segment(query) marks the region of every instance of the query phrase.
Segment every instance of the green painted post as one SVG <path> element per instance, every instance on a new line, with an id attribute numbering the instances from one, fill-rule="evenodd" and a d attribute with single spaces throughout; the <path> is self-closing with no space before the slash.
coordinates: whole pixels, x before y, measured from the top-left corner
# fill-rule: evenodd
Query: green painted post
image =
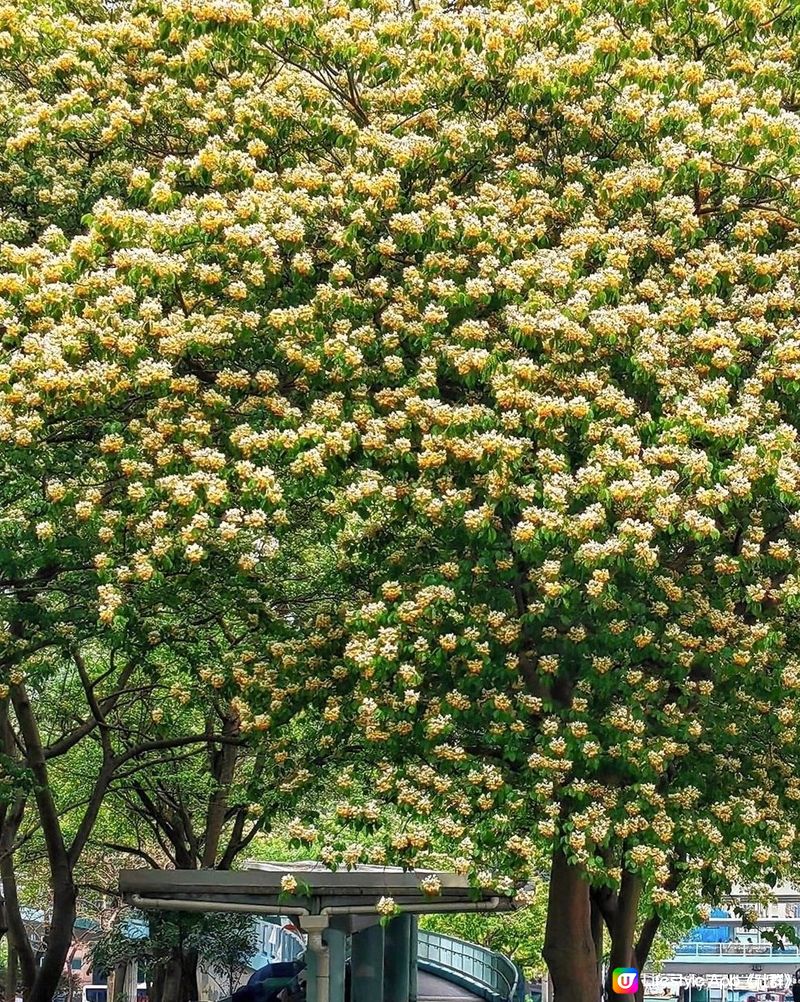
<path id="1" fill-rule="evenodd" d="M 385 929 L 384 960 L 385 990 L 385 1002 L 409 1002 L 410 994 L 411 934 L 411 914 L 405 913 L 392 919 Z"/>
<path id="2" fill-rule="evenodd" d="M 415 915 L 411 915 L 410 934 L 410 979 L 409 1002 L 417 1002 L 418 996 L 418 938 L 419 934 L 418 923 L 418 917 Z"/>
<path id="3" fill-rule="evenodd" d="M 318 963 L 317 954 L 308 949 L 305 956 L 307 965 L 306 970 L 307 998 L 307 1002 L 318 1002 L 317 995 L 317 971 Z"/>
<path id="4" fill-rule="evenodd" d="M 356 933 L 352 937 L 351 964 L 352 992 L 351 1002 L 384 1002 L 383 958 L 384 954 L 384 928 L 379 923 Z"/>
<path id="5" fill-rule="evenodd" d="M 349 1002 L 345 997 L 346 934 L 342 931 L 329 928 L 324 933 L 323 938 L 328 948 L 329 960 L 329 1002 Z"/>

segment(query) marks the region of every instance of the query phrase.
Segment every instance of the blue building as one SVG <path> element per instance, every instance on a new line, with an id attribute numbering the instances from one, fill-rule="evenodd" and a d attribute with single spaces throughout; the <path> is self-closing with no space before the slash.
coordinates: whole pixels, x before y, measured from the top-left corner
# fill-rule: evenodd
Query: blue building
<path id="1" fill-rule="evenodd" d="M 762 893 L 737 891 L 724 906 L 713 909 L 706 923 L 690 932 L 675 948 L 673 956 L 664 964 L 661 972 L 651 975 L 649 983 L 677 992 L 678 986 L 693 987 L 697 992 L 696 997 L 713 1002 L 739 1002 L 753 995 L 773 995 L 776 1002 L 792 998 L 789 989 L 794 973 L 800 966 L 800 949 L 793 940 L 800 941 L 800 890 L 786 886 L 772 890 L 766 887 Z"/>

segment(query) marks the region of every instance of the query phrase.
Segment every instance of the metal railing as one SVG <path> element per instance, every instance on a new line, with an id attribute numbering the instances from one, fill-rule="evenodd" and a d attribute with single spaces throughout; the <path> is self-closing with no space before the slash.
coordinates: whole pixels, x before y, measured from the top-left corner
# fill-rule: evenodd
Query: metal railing
<path id="1" fill-rule="evenodd" d="M 509 958 L 479 945 L 427 930 L 418 930 L 418 964 L 422 969 L 465 987 L 489 1002 L 522 1002 L 524 995 L 524 987 L 519 970 Z"/>
<path id="2" fill-rule="evenodd" d="M 793 958 L 795 962 L 800 953 L 800 948 L 794 945 L 788 944 L 784 948 L 779 948 L 769 943 L 752 943 L 730 942 L 711 943 L 703 942 L 682 942 L 674 949 L 675 958 L 697 957 L 702 958 L 716 957 L 720 958 L 769 959 L 777 960 Z"/>
<path id="3" fill-rule="evenodd" d="M 287 928 L 291 920 L 287 917 L 275 916 L 269 916 L 258 919 L 256 927 L 258 947 L 263 954 L 279 962 L 284 962 L 294 960 L 305 951 L 304 937 L 301 931 L 293 926 Z"/>

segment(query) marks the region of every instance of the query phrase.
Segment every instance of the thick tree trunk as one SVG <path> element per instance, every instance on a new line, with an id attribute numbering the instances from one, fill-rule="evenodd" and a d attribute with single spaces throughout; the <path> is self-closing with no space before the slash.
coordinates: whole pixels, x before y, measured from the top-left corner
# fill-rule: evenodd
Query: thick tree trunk
<path id="1" fill-rule="evenodd" d="M 181 933 L 178 942 L 171 949 L 169 955 L 155 966 L 151 998 L 151 1002 L 194 1002 L 199 998 L 198 979 L 199 955 L 197 950 L 187 946 Z"/>
<path id="2" fill-rule="evenodd" d="M 59 983 L 72 942 L 76 911 L 77 892 L 70 872 L 61 875 L 53 889 L 53 905 L 47 947 L 28 997 L 28 1002 L 51 1002 Z"/>
<path id="3" fill-rule="evenodd" d="M 195 1002 L 199 997 L 198 974 L 199 956 L 197 950 L 193 949 L 184 949 L 182 960 L 182 993 L 183 997 L 182 1002 Z"/>
<path id="4" fill-rule="evenodd" d="M 543 955 L 549 969 L 554 988 L 554 1002 L 597 1002 L 600 995 L 600 983 L 597 972 L 597 956 L 592 932 L 590 890 L 583 871 L 569 863 L 561 850 L 555 849 L 552 857 L 547 918 Z"/>
<path id="5" fill-rule="evenodd" d="M 183 967 L 180 949 L 178 947 L 163 965 L 163 978 L 161 986 L 161 995 L 156 1002 L 184 1002 L 182 989 L 183 979 Z"/>

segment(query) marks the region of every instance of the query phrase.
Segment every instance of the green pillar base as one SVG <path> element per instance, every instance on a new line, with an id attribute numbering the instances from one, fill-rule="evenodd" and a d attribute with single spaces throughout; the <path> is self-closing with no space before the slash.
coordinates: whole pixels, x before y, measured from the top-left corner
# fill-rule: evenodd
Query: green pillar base
<path id="1" fill-rule="evenodd" d="M 385 928 L 384 960 L 385 1002 L 409 1002 L 410 994 L 411 940 L 411 915 L 406 913 L 393 918 Z"/>
<path id="2" fill-rule="evenodd" d="M 328 928 L 322 937 L 328 948 L 329 962 L 329 1002 L 349 1002 L 345 996 L 346 933 L 338 930 Z"/>
<path id="3" fill-rule="evenodd" d="M 351 964 L 352 993 L 350 1002 L 384 1002 L 384 980 L 383 976 L 384 960 L 384 928 L 377 924 L 352 935 Z"/>
<path id="4" fill-rule="evenodd" d="M 418 924 L 418 917 L 415 915 L 410 915 L 410 928 L 409 932 L 410 938 L 409 967 L 409 1002 L 417 1002 L 418 998 L 418 937 L 419 933 Z"/>
<path id="5" fill-rule="evenodd" d="M 316 954 L 310 950 L 306 950 L 306 970 L 307 1002 L 318 1002 L 317 995 L 317 968 L 318 962 Z"/>

